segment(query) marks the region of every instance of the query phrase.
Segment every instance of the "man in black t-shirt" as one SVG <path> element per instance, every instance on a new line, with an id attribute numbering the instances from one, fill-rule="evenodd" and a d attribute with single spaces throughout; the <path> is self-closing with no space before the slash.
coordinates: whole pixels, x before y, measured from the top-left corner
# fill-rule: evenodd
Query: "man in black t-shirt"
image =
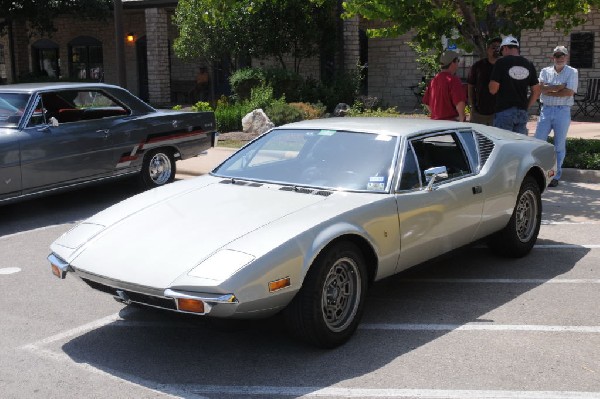
<path id="1" fill-rule="evenodd" d="M 470 107 L 470 122 L 488 125 L 493 125 L 493 121 L 495 110 L 495 96 L 489 92 L 489 83 L 493 67 L 500 55 L 499 51 L 501 39 L 498 37 L 488 41 L 486 51 L 486 57 L 481 59 L 473 64 L 471 68 L 467 79 L 468 87 L 468 99 Z"/>
<path id="2" fill-rule="evenodd" d="M 489 88 L 490 94 L 496 94 L 496 113 L 494 119 L 494 126 L 527 135 L 528 110 L 538 99 L 541 91 L 536 70 L 532 63 L 525 58 L 519 55 L 519 44 L 516 38 L 507 35 L 501 43 L 502 58 L 497 61 L 493 68 Z"/>

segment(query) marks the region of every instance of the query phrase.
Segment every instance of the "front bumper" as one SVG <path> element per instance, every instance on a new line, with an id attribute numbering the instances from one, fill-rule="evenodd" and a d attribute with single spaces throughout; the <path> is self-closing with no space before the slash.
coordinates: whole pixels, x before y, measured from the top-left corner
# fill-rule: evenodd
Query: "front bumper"
<path id="1" fill-rule="evenodd" d="M 214 317 L 230 317 L 235 313 L 239 305 L 238 299 L 232 294 L 221 294 L 199 293 L 149 287 L 112 279 L 87 272 L 73 267 L 55 255 L 51 253 L 48 257 L 54 275 L 62 279 L 70 272 L 74 273 L 93 289 L 112 295 L 116 301 L 126 304 L 136 304 L 182 313 L 213 316 Z M 202 304 L 201 311 L 189 311 L 180 305 L 184 302 L 195 301 Z"/>

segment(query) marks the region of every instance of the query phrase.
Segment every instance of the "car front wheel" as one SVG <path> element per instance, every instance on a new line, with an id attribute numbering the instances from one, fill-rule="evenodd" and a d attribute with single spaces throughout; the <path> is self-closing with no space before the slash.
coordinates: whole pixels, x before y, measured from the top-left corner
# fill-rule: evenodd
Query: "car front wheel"
<path id="1" fill-rule="evenodd" d="M 535 180 L 530 177 L 526 177 L 522 184 L 518 195 L 516 204 L 511 217 L 505 228 L 492 236 L 490 240 L 490 246 L 498 254 L 509 257 L 522 257 L 529 253 L 533 247 L 537 239 L 539 233 L 541 222 L 542 205 L 540 189 Z"/>
<path id="2" fill-rule="evenodd" d="M 161 186 L 171 182 L 174 180 L 176 171 L 176 166 L 174 158 L 172 154 L 169 150 L 162 149 L 158 149 L 150 152 L 145 156 L 141 172 L 141 184 L 144 189 L 149 189 Z"/>
<path id="3" fill-rule="evenodd" d="M 349 242 L 344 242 L 334 245 L 319 256 L 308 272 L 302 288 L 285 311 L 286 322 L 291 332 L 300 338 L 319 347 L 326 348 L 331 348 L 341 345 L 349 339 L 356 329 L 361 318 L 367 287 L 367 273 L 364 259 L 361 252 L 357 246 Z"/>

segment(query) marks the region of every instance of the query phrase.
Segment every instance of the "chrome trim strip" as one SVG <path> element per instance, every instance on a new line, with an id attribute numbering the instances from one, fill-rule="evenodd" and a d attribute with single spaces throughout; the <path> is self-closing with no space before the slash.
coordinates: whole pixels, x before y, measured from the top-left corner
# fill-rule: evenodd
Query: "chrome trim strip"
<path id="1" fill-rule="evenodd" d="M 238 300 L 234 294 L 214 295 L 202 293 L 193 293 L 171 290 L 173 289 L 167 289 L 163 292 L 165 297 L 179 298 L 192 299 L 200 300 L 204 302 L 218 304 L 237 304 Z"/>
<path id="2" fill-rule="evenodd" d="M 124 282 L 119 280 L 111 279 L 101 276 L 85 271 L 72 267 L 71 266 L 71 270 L 77 274 L 80 278 L 84 278 L 116 289 L 121 289 L 147 295 L 158 297 L 164 297 L 163 293 L 163 289 L 159 289 L 135 284 Z"/>

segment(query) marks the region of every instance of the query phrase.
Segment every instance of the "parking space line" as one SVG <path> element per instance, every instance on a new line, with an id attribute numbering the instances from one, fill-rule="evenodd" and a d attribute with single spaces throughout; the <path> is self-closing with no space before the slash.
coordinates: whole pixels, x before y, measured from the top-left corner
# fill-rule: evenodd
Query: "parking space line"
<path id="1" fill-rule="evenodd" d="M 600 284 L 600 279 L 562 279 L 558 278 L 546 279 L 496 279 L 474 278 L 407 278 L 398 280 L 401 282 L 437 283 L 448 283 L 485 284 Z"/>
<path id="2" fill-rule="evenodd" d="M 600 326 L 569 326 L 547 325 L 516 325 L 476 323 L 454 324 L 413 324 L 391 323 L 367 323 L 359 325 L 358 329 L 371 330 L 386 330 L 409 331 L 509 331 L 514 332 L 518 331 L 533 332 L 552 332 L 561 333 L 565 332 L 572 333 L 591 333 L 593 334 L 600 333 Z"/>
<path id="3" fill-rule="evenodd" d="M 545 245 L 541 244 L 539 245 L 535 245 L 534 248 L 539 249 L 570 248 L 580 248 L 595 249 L 600 248 L 600 245 L 592 244 L 551 244 Z"/>
<path id="4" fill-rule="evenodd" d="M 449 390 L 427 389 L 376 389 L 362 388 L 316 387 L 288 387 L 266 386 L 230 386 L 188 385 L 186 390 L 195 393 L 220 395 L 261 396 L 271 397 L 276 396 L 285 396 L 305 398 L 320 397 L 363 398 L 415 398 L 444 399 L 596 399 L 600 398 L 600 393 L 594 392 L 562 391 L 519 391 L 497 390 Z"/>

